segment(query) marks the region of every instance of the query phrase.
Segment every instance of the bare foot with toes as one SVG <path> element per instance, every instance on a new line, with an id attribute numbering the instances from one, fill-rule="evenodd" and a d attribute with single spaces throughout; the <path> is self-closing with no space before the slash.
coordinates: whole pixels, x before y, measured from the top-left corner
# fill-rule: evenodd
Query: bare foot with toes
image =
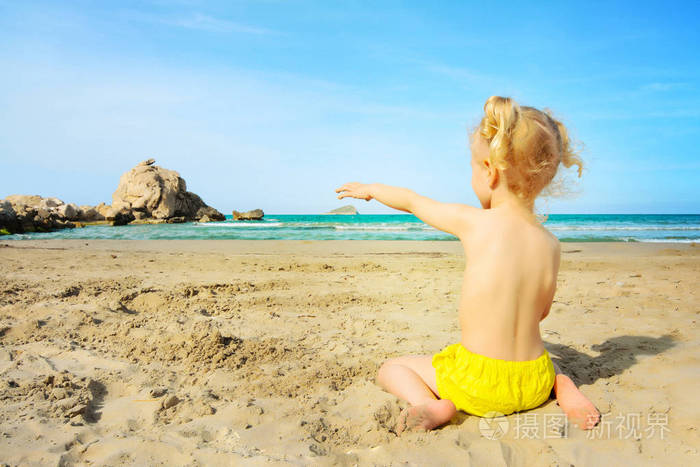
<path id="1" fill-rule="evenodd" d="M 406 430 L 411 431 L 424 431 L 431 430 L 446 423 L 455 415 L 456 411 L 455 405 L 449 400 L 444 399 L 442 400 L 434 400 L 422 405 L 408 407 L 401 412 L 395 429 L 397 436 Z"/>
<path id="2" fill-rule="evenodd" d="M 567 376 L 563 374 L 557 374 L 555 379 L 554 390 L 558 404 L 572 423 L 582 429 L 586 430 L 591 429 L 597 425 L 600 419 L 600 413 L 589 399 L 582 393 L 578 389 L 573 381 Z"/>

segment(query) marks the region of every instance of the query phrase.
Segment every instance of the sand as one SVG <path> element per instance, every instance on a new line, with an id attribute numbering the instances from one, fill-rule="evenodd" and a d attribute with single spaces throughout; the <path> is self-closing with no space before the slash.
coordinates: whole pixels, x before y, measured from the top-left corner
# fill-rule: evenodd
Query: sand
<path id="1" fill-rule="evenodd" d="M 695 244 L 564 244 L 558 290 L 550 315 L 541 326 L 548 351 L 603 412 L 603 423 L 591 433 L 567 426 L 554 399 L 532 411 L 489 421 L 460 413 L 446 426 L 430 433 L 407 433 L 398 438 L 391 430 L 402 404 L 373 383 L 378 366 L 387 358 L 407 354 L 432 354 L 459 339 L 456 310 L 465 260 L 459 242 L 303 241 L 0 241 L 0 461 L 12 465 L 130 464 L 201 465 L 367 464 L 554 465 L 692 465 L 698 463 L 700 406 L 700 335 L 698 331 L 700 250 Z"/>

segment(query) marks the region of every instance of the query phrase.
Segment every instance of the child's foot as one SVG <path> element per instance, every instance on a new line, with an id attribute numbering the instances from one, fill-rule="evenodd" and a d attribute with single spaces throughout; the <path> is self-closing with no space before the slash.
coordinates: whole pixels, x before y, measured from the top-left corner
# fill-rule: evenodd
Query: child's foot
<path id="1" fill-rule="evenodd" d="M 403 410 L 399 416 L 395 431 L 398 436 L 405 430 L 430 430 L 446 423 L 455 415 L 456 411 L 455 405 L 449 400 L 444 399 L 440 400 L 435 400 L 422 405 L 409 407 Z"/>
<path id="2" fill-rule="evenodd" d="M 586 430 L 591 429 L 596 426 L 600 418 L 600 413 L 589 399 L 582 393 L 578 389 L 573 381 L 567 376 L 563 374 L 557 374 L 555 378 L 554 391 L 556 396 L 557 402 L 570 421 L 580 428 Z"/>

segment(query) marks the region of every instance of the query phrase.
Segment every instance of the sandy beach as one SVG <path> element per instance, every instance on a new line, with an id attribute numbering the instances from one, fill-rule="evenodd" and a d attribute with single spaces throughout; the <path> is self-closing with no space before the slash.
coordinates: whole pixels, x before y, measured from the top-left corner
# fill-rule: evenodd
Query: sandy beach
<path id="1" fill-rule="evenodd" d="M 408 354 L 432 354 L 458 340 L 457 307 L 465 259 L 459 242 L 359 241 L 112 241 L 85 240 L 0 241 L 0 462 L 12 465 L 155 465 L 309 465 L 570 465 L 691 465 L 699 462 L 700 370 L 699 295 L 700 249 L 694 244 L 608 243 L 563 243 L 561 270 L 553 309 L 541 327 L 547 350 L 604 414 L 598 429 L 586 433 L 566 424 L 554 399 L 532 411 L 490 421 L 460 413 L 447 425 L 430 433 L 408 433 L 398 437 L 391 431 L 402 405 L 373 382 L 378 367 L 386 358 Z"/>

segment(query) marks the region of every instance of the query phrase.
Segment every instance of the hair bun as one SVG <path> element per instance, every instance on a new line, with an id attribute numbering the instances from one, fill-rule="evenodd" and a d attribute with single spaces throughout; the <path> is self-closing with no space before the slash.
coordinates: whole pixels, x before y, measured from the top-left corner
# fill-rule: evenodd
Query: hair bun
<path id="1" fill-rule="evenodd" d="M 495 96 L 491 96 L 486 102 L 484 106 L 485 117 L 482 121 L 481 128 L 481 134 L 489 143 L 492 158 L 492 162 L 498 164 L 500 169 L 506 169 L 505 165 L 498 162 L 505 162 L 506 154 L 511 148 L 511 138 L 512 132 L 516 125 L 520 115 L 520 106 L 512 99 L 508 97 Z"/>
<path id="2" fill-rule="evenodd" d="M 482 126 L 482 135 L 488 139 L 500 136 L 502 137 L 510 134 L 518 119 L 520 112 L 520 106 L 512 99 L 508 97 L 492 96 L 484 104 L 485 120 L 486 124 Z"/>

